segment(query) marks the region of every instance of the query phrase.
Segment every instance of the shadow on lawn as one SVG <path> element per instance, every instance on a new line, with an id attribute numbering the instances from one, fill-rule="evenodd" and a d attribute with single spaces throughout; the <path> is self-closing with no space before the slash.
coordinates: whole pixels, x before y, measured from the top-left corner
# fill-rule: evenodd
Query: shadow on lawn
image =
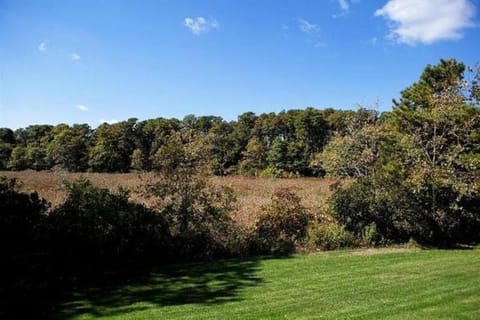
<path id="1" fill-rule="evenodd" d="M 205 304 L 215 304 L 238 300 L 240 291 L 245 288 L 261 284 L 263 280 L 256 275 L 259 268 L 259 260 L 254 258 L 249 260 L 231 260 L 166 266 L 154 269 L 144 275 L 140 275 L 121 284 L 104 286 L 93 289 L 87 289 L 72 295 L 68 302 L 62 304 L 55 313 L 55 317 L 63 319 L 85 314 L 96 316 L 106 316 L 138 311 L 161 306 L 188 304 L 192 303 Z"/>

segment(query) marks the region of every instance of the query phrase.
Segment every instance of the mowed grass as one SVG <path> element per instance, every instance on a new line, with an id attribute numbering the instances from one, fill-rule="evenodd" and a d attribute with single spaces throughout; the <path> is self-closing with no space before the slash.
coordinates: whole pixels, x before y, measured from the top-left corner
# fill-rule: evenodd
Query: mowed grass
<path id="1" fill-rule="evenodd" d="M 77 294 L 59 309 L 59 318 L 89 319 L 93 318 L 116 319 L 379 319 L 480 319 L 480 249 L 466 250 L 368 249 L 370 250 L 342 251 L 269 259 L 233 260 L 172 266 L 154 271 L 143 281 L 105 289 L 88 290 Z"/>
<path id="2" fill-rule="evenodd" d="M 234 219 L 244 225 L 252 224 L 257 216 L 262 212 L 262 207 L 270 203 L 272 194 L 280 188 L 288 188 L 298 194 L 302 200 L 302 204 L 314 213 L 321 212 L 328 198 L 332 193 L 331 186 L 338 179 L 304 178 L 280 179 L 233 176 L 225 177 L 211 177 L 213 184 L 229 186 L 234 190 L 237 200 L 235 209 L 232 213 Z M 42 197 L 48 200 L 54 207 L 62 203 L 66 197 L 66 190 L 63 182 L 71 182 L 81 177 L 88 179 L 95 185 L 113 190 L 123 187 L 131 192 L 131 200 L 149 206 L 153 205 L 152 200 L 142 194 L 144 184 L 157 180 L 158 178 L 154 173 L 71 173 L 59 171 L 39 171 L 28 170 L 19 172 L 7 171 L 0 171 L 0 176 L 5 176 L 9 178 L 17 178 L 21 183 L 21 190 L 25 192 L 37 192 Z"/>

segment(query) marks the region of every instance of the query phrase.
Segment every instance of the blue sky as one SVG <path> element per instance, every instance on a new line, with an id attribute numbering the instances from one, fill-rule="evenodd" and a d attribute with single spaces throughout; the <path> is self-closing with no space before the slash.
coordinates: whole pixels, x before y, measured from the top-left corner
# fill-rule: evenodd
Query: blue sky
<path id="1" fill-rule="evenodd" d="M 440 58 L 455 58 L 473 66 L 479 61 L 480 37 L 477 0 L 385 0 L 381 1 L 361 0 L 206 0 L 178 1 L 90 0 L 0 0 L 0 127 L 20 128 L 31 124 L 88 123 L 95 128 L 102 121 L 124 120 L 130 117 L 145 119 L 159 117 L 183 118 L 186 114 L 217 115 L 231 121 L 246 110 L 259 113 L 306 107 L 355 109 L 358 104 L 369 107 L 377 103 L 379 111 L 390 110 L 392 98 L 398 97 L 400 91 L 416 80 L 426 64 L 436 64 Z"/>

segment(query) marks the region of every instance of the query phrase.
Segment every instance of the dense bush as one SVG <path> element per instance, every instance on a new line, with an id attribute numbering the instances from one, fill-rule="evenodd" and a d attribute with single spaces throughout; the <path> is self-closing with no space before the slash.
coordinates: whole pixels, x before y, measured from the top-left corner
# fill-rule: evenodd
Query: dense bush
<path id="1" fill-rule="evenodd" d="M 455 184 L 427 181 L 422 183 L 419 190 L 413 189 L 410 194 L 413 200 L 409 203 L 416 214 L 410 217 L 415 219 L 411 222 L 414 231 L 419 241 L 426 241 L 435 244 L 446 245 L 458 243 L 463 243 L 480 242 L 480 193 L 465 193 L 457 189 Z"/>
<path id="2" fill-rule="evenodd" d="M 473 194 L 469 196 L 461 193 L 451 185 L 432 185 L 431 182 L 423 181 L 415 186 L 406 186 L 398 179 L 395 183 L 378 180 L 374 182 L 372 178 L 364 178 L 357 181 L 347 188 L 338 190 L 332 197 L 332 207 L 335 217 L 357 236 L 363 238 L 371 243 L 379 243 L 387 241 L 400 242 L 406 242 L 411 238 L 419 242 L 436 245 L 447 245 L 480 241 L 480 211 L 478 205 L 480 201 L 480 196 Z M 431 190 L 435 190 L 435 197 L 433 200 Z M 436 207 L 431 207 L 433 202 Z"/>
<path id="3" fill-rule="evenodd" d="M 332 250 L 336 249 L 352 247 L 356 245 L 357 241 L 355 237 L 351 232 L 347 231 L 343 225 L 341 225 L 334 221 L 329 222 L 319 223 L 313 224 L 308 233 L 309 242 L 313 244 L 315 248 L 326 250 Z"/>
<path id="4" fill-rule="evenodd" d="M 4 309 L 10 305 L 14 305 L 18 308 L 14 318 L 20 318 L 19 313 L 24 311 L 25 301 L 32 300 L 35 295 L 37 299 L 37 294 L 47 283 L 48 275 L 45 271 L 49 264 L 44 241 L 42 236 L 47 217 L 45 213 L 48 207 L 47 201 L 39 198 L 36 193 L 28 194 L 17 191 L 17 182 L 13 179 L 9 180 L 2 177 L 0 181 L 0 244 L 2 272 L 0 274 L 0 318 L 9 318 Z M 36 299 L 37 303 L 41 304 L 42 300 Z"/>
<path id="5" fill-rule="evenodd" d="M 167 223 L 164 217 L 142 205 L 130 202 L 126 191 L 120 190 L 115 193 L 93 186 L 88 180 L 79 180 L 67 186 L 68 196 L 65 202 L 51 213 L 50 222 L 51 246 L 55 256 L 70 267 L 77 269 L 87 266 L 101 270 L 106 267 L 120 266 L 149 259 L 164 261 L 170 258 L 169 253 L 170 237 Z"/>
<path id="6" fill-rule="evenodd" d="M 177 259 L 200 259 L 231 255 L 232 239 L 237 239 L 237 228 L 231 218 L 230 213 L 236 200 L 232 188 L 212 185 L 203 171 L 210 171 L 201 155 L 201 146 L 196 145 L 191 130 L 184 130 L 171 135 L 164 145 L 158 151 L 156 168 L 158 172 L 155 180 L 147 184 L 145 195 L 151 198 L 155 209 L 168 219 L 170 233 L 172 237 L 175 254 Z"/>
<path id="7" fill-rule="evenodd" d="M 409 216 L 414 215 L 407 203 L 403 190 L 392 185 L 387 189 L 380 191 L 370 178 L 361 178 L 356 181 L 346 188 L 337 190 L 331 198 L 332 211 L 335 218 L 358 237 L 362 238 L 368 233 L 372 223 L 375 224 L 377 232 L 382 238 L 398 242 L 407 241 L 411 235 L 409 228 Z"/>
<path id="8" fill-rule="evenodd" d="M 297 244 L 304 240 L 307 234 L 307 228 L 313 216 L 301 204 L 300 198 L 295 193 L 288 189 L 280 189 L 273 194 L 271 203 L 263 209 L 263 213 L 258 218 L 255 224 L 255 240 L 257 250 L 263 253 L 282 253 L 293 252 Z"/>
<path id="9" fill-rule="evenodd" d="M 9 257 L 34 250 L 38 242 L 40 228 L 46 217 L 45 213 L 48 207 L 48 203 L 44 199 L 40 199 L 37 193 L 28 194 L 17 191 L 17 181 L 14 179 L 7 179 L 1 176 L 0 181 L 0 245 L 3 259 L 8 259 Z"/>
<path id="10" fill-rule="evenodd" d="M 417 83 L 402 91 L 400 102 L 396 102 L 392 111 L 384 116 L 378 127 L 377 152 L 367 174 L 345 189 L 337 191 L 332 200 L 332 208 L 339 221 L 358 236 L 361 236 L 370 242 L 387 241 L 403 242 L 411 238 L 419 242 L 442 246 L 480 241 L 480 208 L 480 177 L 478 163 L 480 155 L 480 111 L 470 96 L 477 82 L 464 81 L 464 65 L 452 59 L 442 61 L 436 66 L 427 66 Z"/>
<path id="11" fill-rule="evenodd" d="M 180 259 L 191 259 L 206 258 L 230 255 L 233 240 L 237 235 L 237 229 L 230 215 L 235 199 L 234 193 L 230 188 L 212 185 L 204 176 L 186 171 L 180 170 L 175 174 L 168 174 L 159 176 L 157 181 L 147 186 L 147 192 L 155 201 L 155 208 L 168 220 L 170 233 L 172 237 L 176 257 Z"/>

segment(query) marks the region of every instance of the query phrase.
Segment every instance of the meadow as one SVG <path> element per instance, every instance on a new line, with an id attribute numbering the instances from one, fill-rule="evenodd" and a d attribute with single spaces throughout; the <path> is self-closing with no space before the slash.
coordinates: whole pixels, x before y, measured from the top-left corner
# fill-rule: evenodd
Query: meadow
<path id="1" fill-rule="evenodd" d="M 268 204 L 273 193 L 280 188 L 287 188 L 295 192 L 301 197 L 303 205 L 313 212 L 318 212 L 324 208 L 327 199 L 332 193 L 331 186 L 341 180 L 338 179 L 314 178 L 294 178 L 288 179 L 262 178 L 235 176 L 228 176 L 224 177 L 212 177 L 212 183 L 228 186 L 234 190 L 237 199 L 235 209 L 232 213 L 235 220 L 245 225 L 251 224 L 262 211 L 262 207 Z M 62 203 L 66 197 L 66 189 L 63 182 L 71 182 L 82 177 L 87 179 L 97 186 L 114 190 L 123 187 L 131 192 L 131 200 L 148 205 L 152 204 L 150 200 L 142 195 L 142 186 L 157 179 L 154 173 L 73 173 L 58 171 L 39 171 L 27 170 L 25 171 L 0 171 L 0 176 L 17 179 L 21 182 L 20 190 L 24 192 L 38 192 L 39 196 L 45 198 L 54 207 Z"/>
<path id="2" fill-rule="evenodd" d="M 224 319 L 455 319 L 480 319 L 480 250 L 426 250 L 403 248 L 384 248 L 332 252 L 267 259 L 232 260 L 176 265 L 155 270 L 142 280 L 112 287 L 91 289 L 77 292 L 57 310 L 57 317 L 64 319 Z"/>

